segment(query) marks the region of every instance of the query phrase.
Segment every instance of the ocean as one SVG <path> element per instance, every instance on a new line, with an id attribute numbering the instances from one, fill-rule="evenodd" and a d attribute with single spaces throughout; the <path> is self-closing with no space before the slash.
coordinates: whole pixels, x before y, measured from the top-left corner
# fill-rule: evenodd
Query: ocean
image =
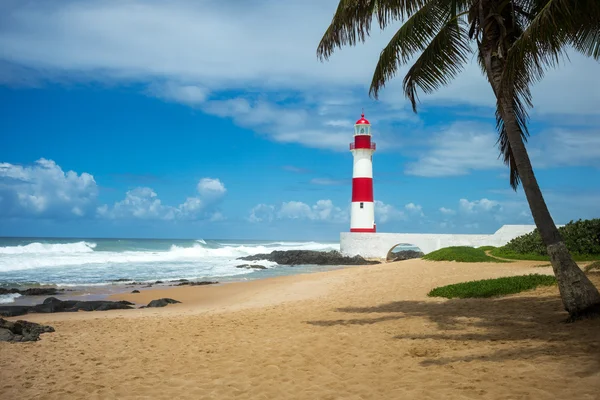
<path id="1" fill-rule="evenodd" d="M 218 240 L 128 239 L 79 239 L 19 238 L 0 238 L 0 287 L 15 287 L 47 285 L 69 288 L 95 287 L 125 285 L 123 280 L 139 282 L 171 281 L 180 279 L 197 280 L 216 280 L 221 282 L 258 279 L 274 276 L 320 271 L 337 268 L 330 266 L 282 266 L 265 260 L 250 262 L 236 259 L 240 257 L 279 250 L 316 250 L 320 251 L 339 250 L 339 242 L 295 242 L 273 241 Z M 259 264 L 265 266 L 267 270 L 252 270 L 236 268 L 239 264 Z M 19 295 L 0 295 L 0 303 L 13 303 Z"/>

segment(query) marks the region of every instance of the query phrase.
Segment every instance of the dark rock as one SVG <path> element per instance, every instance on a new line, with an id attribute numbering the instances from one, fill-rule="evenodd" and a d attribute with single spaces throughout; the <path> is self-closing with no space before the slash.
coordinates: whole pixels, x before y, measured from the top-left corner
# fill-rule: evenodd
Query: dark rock
<path id="1" fill-rule="evenodd" d="M 126 282 L 133 281 L 132 279 L 128 278 L 120 278 L 118 279 L 110 280 L 110 282 Z"/>
<path id="2" fill-rule="evenodd" d="M 23 315 L 28 313 L 31 308 L 31 306 L 0 306 L 0 316 L 5 317 L 10 317 Z"/>
<path id="3" fill-rule="evenodd" d="M 269 254 L 259 254 L 237 258 L 240 260 L 251 261 L 266 260 L 277 263 L 281 265 L 358 265 L 379 264 L 381 261 L 367 260 L 360 256 L 349 257 L 343 255 L 337 251 L 331 251 L 327 252 L 308 250 L 289 250 L 285 251 L 274 251 Z"/>
<path id="4" fill-rule="evenodd" d="M 88 311 L 103 311 L 115 309 L 132 309 L 133 303 L 125 301 L 82 301 L 72 300 L 62 301 L 53 297 L 49 297 L 41 304 L 30 306 L 0 306 L 0 315 L 6 317 L 23 315 L 29 313 L 48 313 L 65 312 Z"/>
<path id="5" fill-rule="evenodd" d="M 159 280 L 154 283 L 155 284 L 163 284 L 164 282 Z"/>
<path id="6" fill-rule="evenodd" d="M 216 281 L 203 281 L 193 282 L 185 280 L 185 281 L 179 283 L 175 285 L 170 285 L 173 286 L 186 286 L 184 285 L 191 286 L 200 286 L 213 284 L 217 284 L 220 282 Z"/>
<path id="7" fill-rule="evenodd" d="M 151 283 L 150 285 L 142 286 L 142 288 L 151 288 L 152 287 Z"/>
<path id="8" fill-rule="evenodd" d="M 399 261 L 411 259 L 420 258 L 424 256 L 424 253 L 420 252 L 421 251 L 409 250 L 403 250 L 396 252 L 392 252 L 388 255 L 387 260 L 390 261 Z"/>
<path id="9" fill-rule="evenodd" d="M 19 320 L 15 322 L 7 321 L 1 318 L 0 319 L 0 341 L 18 342 L 35 341 L 39 340 L 40 334 L 55 331 L 52 327 L 26 321 Z"/>
<path id="10" fill-rule="evenodd" d="M 153 300 L 146 306 L 149 307 L 164 307 L 168 305 L 169 304 L 181 303 L 182 302 L 173 299 L 167 298 L 160 298 L 162 299 Z"/>
<path id="11" fill-rule="evenodd" d="M 264 270 L 262 269 L 267 269 L 266 267 L 262 265 L 248 264 L 242 264 L 237 266 L 236 267 L 236 268 L 253 269 L 259 269 Z"/>
<path id="12" fill-rule="evenodd" d="M 65 291 L 64 289 L 50 288 L 30 288 L 22 290 L 14 288 L 8 289 L 0 288 L 0 295 L 11 294 L 19 294 L 23 296 L 41 296 L 56 295 L 60 294 Z"/>
<path id="13" fill-rule="evenodd" d="M 140 293 L 140 291 L 138 290 L 134 290 L 130 293 L 134 294 L 132 293 Z"/>

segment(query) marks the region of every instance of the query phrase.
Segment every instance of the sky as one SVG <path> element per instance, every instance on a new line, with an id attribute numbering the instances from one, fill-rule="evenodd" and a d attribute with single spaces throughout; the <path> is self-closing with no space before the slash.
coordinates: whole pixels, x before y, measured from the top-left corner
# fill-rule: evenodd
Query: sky
<path id="1" fill-rule="evenodd" d="M 522 190 L 510 190 L 507 168 L 497 156 L 493 95 L 474 59 L 450 85 L 431 95 L 421 95 L 417 113 L 413 112 L 401 89 L 405 66 L 374 101 L 367 93 L 379 53 L 394 33 L 394 25 L 381 32 L 375 29 L 366 43 L 336 51 L 328 62 L 320 62 L 315 50 L 337 7 L 336 0 L 285 0 L 176 1 L 101 0 L 75 1 L 5 0 L 0 3 L 0 236 L 11 236 L 338 240 L 340 232 L 349 230 L 352 160 L 348 146 L 353 138 L 353 125 L 363 110 L 370 121 L 377 150 L 373 158 L 377 229 L 381 232 L 492 233 L 505 224 L 529 224 L 533 222 Z M 572 52 L 569 59 L 534 87 L 528 148 L 536 174 L 556 224 L 600 216 L 600 90 L 599 63 Z"/>

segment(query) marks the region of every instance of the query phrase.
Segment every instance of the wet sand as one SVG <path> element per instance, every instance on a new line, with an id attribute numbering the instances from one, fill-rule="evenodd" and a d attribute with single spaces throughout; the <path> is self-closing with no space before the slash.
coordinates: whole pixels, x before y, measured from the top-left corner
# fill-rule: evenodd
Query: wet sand
<path id="1" fill-rule="evenodd" d="M 0 344 L 0 398 L 75 399 L 232 399 L 600 399 L 600 319 L 567 324 L 556 286 L 496 299 L 444 300 L 425 296 L 434 287 L 468 280 L 533 273 L 551 273 L 550 267 L 533 267 L 541 262 L 491 263 L 468 264 L 412 260 L 393 263 L 219 285 L 144 290 L 141 294 L 117 294 L 110 297 L 145 304 L 155 298 L 169 297 L 183 302 L 166 308 L 28 315 L 17 318 L 53 325 L 57 332 L 45 334 L 36 343 Z M 600 274 L 591 274 L 593 281 L 600 286 Z"/>

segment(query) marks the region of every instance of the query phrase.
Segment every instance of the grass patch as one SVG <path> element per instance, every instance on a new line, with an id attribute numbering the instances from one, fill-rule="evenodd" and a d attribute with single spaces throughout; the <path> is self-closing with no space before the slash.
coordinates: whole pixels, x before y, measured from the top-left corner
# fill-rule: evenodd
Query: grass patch
<path id="1" fill-rule="evenodd" d="M 534 274 L 517 276 L 466 282 L 435 288 L 428 293 L 429 297 L 442 297 L 450 299 L 455 298 L 486 298 L 517 293 L 533 289 L 540 286 L 551 286 L 557 283 L 554 276 Z"/>
<path id="2" fill-rule="evenodd" d="M 600 272 L 600 261 L 596 261 L 586 266 L 584 269 L 585 272 Z"/>
<path id="3" fill-rule="evenodd" d="M 502 263 L 507 261 L 497 259 L 489 256 L 480 248 L 476 248 L 465 246 L 455 246 L 451 247 L 443 248 L 425 255 L 423 259 L 434 261 L 446 261 L 469 262 L 493 262 Z"/>
<path id="4" fill-rule="evenodd" d="M 496 248 L 495 246 L 481 246 L 476 249 L 483 250 L 484 252 L 492 250 Z"/>
<path id="5" fill-rule="evenodd" d="M 503 247 L 498 247 L 500 248 L 495 248 L 490 251 L 490 255 L 497 257 L 509 259 L 514 260 L 522 260 L 545 261 L 550 261 L 550 256 L 531 253 L 518 253 L 514 251 L 507 249 Z M 594 261 L 600 259 L 600 255 L 596 254 L 586 254 L 570 253 L 575 261 Z"/>

